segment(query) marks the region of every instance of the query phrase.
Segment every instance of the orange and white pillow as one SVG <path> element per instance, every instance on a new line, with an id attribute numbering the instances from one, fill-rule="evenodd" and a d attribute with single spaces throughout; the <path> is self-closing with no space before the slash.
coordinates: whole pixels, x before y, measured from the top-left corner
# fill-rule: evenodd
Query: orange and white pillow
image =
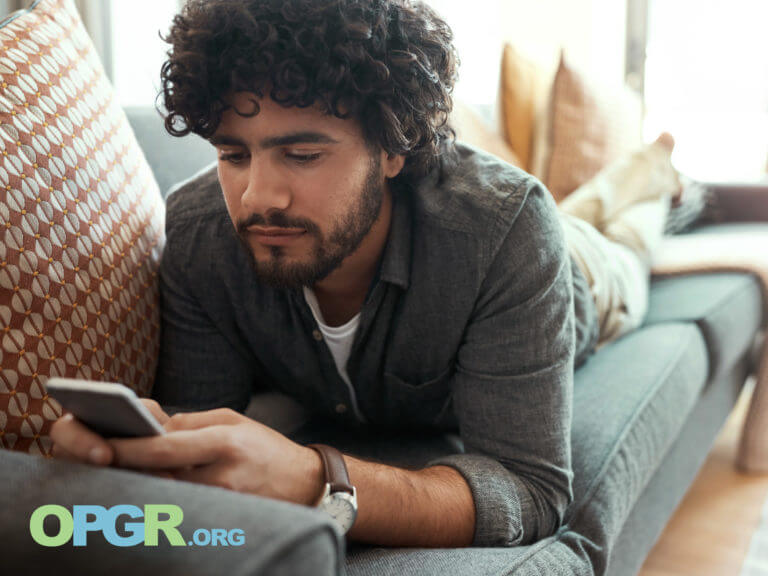
<path id="1" fill-rule="evenodd" d="M 0 316 L 0 447 L 50 456 L 49 426 L 61 415 L 61 406 L 46 393 L 45 382 L 49 376 L 123 382 L 141 395 L 147 395 L 152 387 L 159 343 L 159 322 L 157 268 L 163 243 L 164 206 L 156 182 L 112 90 L 72 0 L 42 0 L 0 26 Z"/>

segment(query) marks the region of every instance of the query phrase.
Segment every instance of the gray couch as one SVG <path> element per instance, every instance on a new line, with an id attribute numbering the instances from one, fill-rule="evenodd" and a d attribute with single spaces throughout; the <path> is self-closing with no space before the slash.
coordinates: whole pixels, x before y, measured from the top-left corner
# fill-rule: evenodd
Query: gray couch
<path id="1" fill-rule="evenodd" d="M 116 502 L 145 502 L 148 494 L 156 501 L 179 502 L 200 526 L 209 525 L 244 528 L 251 539 L 247 549 L 225 551 L 170 549 L 151 551 L 98 548 L 81 555 L 92 569 L 100 550 L 116 572 L 182 574 L 339 574 L 365 575 L 572 574 L 635 575 L 697 473 L 754 365 L 755 344 L 765 320 L 759 284 L 751 275 L 731 273 L 687 276 L 653 281 L 649 313 L 644 327 L 597 352 L 576 372 L 572 440 L 575 500 L 566 515 L 564 525 L 555 535 L 528 546 L 513 548 L 435 549 L 388 549 L 346 544 L 320 512 L 214 489 L 141 476 L 121 470 L 101 470 L 95 476 L 89 467 L 40 460 L 19 454 L 0 454 L 0 478 L 13 484 L 25 510 L 52 500 L 24 488 L 24 482 L 43 481 L 59 499 L 86 500 L 88 492 L 108 486 L 106 499 Z M 311 421 L 289 399 L 270 395 L 255 398 L 248 413 L 300 441 L 325 441 L 357 455 L 406 466 L 418 466 L 438 455 L 462 450 L 460 440 L 449 434 L 407 440 L 374 435 L 345 440 L 342 430 Z M 213 161 L 213 150 L 194 136 L 179 140 L 164 135 L 159 118 L 150 110 L 128 110 L 130 120 L 164 193 L 175 183 Z M 723 193 L 723 214 L 734 220 L 741 218 L 738 203 L 749 204 L 761 190 L 745 188 L 731 195 Z M 755 218 L 768 221 L 768 195 L 752 212 Z M 61 474 L 72 488 L 70 497 L 54 487 Z M 0 508 L 0 527 L 19 519 Z M 27 541 L 11 534 L 9 543 L 24 551 Z M 77 563 L 77 554 L 60 551 L 61 562 Z M 766 226 L 741 223 L 716 226 L 725 235 L 734 226 Z"/>
<path id="2" fill-rule="evenodd" d="M 448 574 L 555 573 L 635 575 L 703 463 L 716 436 L 734 404 L 752 367 L 751 351 L 765 317 L 758 281 L 746 274 L 711 274 L 654 280 L 650 297 L 650 310 L 643 328 L 600 351 L 575 373 L 573 440 L 574 501 L 558 534 L 531 546 L 512 549 L 390 550 L 351 546 L 347 555 L 347 568 L 350 574 Z M 461 449 L 456 438 L 429 438 L 420 446 L 409 445 L 404 451 L 398 440 L 369 438 L 344 446 L 355 453 L 405 465 L 419 465 L 440 452 Z M 157 133 L 157 119 L 150 111 L 132 110 L 129 115 L 164 191 L 186 174 L 170 159 L 158 168 L 153 156 L 158 147 L 149 143 L 168 140 L 161 153 L 178 155 L 185 143 Z M 208 143 L 191 136 L 184 162 L 189 162 L 189 175 L 207 163 L 214 155 Z M 310 425 L 293 435 L 302 441 L 319 438 L 344 445 L 342 431 L 326 431 Z M 259 410 L 257 401 L 251 414 L 266 420 L 277 418 L 275 398 L 263 399 L 271 408 Z M 730 226 L 718 225 L 717 230 L 727 233 Z M 284 400 L 284 410 L 298 410 Z M 292 432 L 289 418 L 282 429 Z"/>

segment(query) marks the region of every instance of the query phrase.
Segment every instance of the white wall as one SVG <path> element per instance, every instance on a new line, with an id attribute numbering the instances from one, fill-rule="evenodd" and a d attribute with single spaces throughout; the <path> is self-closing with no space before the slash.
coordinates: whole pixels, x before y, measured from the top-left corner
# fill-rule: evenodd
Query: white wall
<path id="1" fill-rule="evenodd" d="M 472 0 L 428 0 L 446 19 L 454 30 L 457 46 L 462 60 L 461 75 L 456 92 L 459 97 L 474 104 L 493 104 L 497 93 L 501 50 L 504 41 L 510 41 L 525 54 L 553 71 L 557 63 L 560 46 L 564 47 L 572 61 L 592 78 L 611 84 L 621 84 L 624 80 L 626 5 L 625 0 Z"/>

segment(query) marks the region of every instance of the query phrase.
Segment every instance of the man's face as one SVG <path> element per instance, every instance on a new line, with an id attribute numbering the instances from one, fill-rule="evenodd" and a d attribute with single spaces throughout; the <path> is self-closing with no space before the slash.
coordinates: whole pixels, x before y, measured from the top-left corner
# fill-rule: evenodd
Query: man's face
<path id="1" fill-rule="evenodd" d="M 274 286 L 295 287 L 314 284 L 338 267 L 346 257 L 355 252 L 379 216 L 386 187 L 386 171 L 391 169 L 385 155 L 371 151 L 364 141 L 361 128 L 356 122 L 325 115 L 315 108 L 284 108 L 270 99 L 257 99 L 261 111 L 253 117 L 241 117 L 232 108 L 226 111 L 216 132 L 210 140 L 218 150 L 218 174 L 228 211 L 242 244 L 250 252 L 259 279 Z M 252 112 L 254 94 L 238 93 L 230 101 L 239 111 Z M 382 167 L 382 157 L 388 166 Z"/>

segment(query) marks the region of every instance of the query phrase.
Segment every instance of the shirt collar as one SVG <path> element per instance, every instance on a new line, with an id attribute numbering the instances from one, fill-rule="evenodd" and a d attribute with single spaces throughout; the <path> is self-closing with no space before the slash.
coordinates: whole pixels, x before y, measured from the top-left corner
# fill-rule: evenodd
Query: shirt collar
<path id="1" fill-rule="evenodd" d="M 409 288 L 413 250 L 414 202 L 419 190 L 435 188 L 438 184 L 440 175 L 440 169 L 436 168 L 429 172 L 415 185 L 398 183 L 391 186 L 393 203 L 389 234 L 379 271 L 379 278 L 405 289 Z"/>
<path id="2" fill-rule="evenodd" d="M 391 187 L 392 193 L 392 209 L 389 232 L 379 272 L 380 279 L 396 285 L 404 289 L 409 288 L 412 253 L 412 221 L 411 192 L 408 188 L 395 185 Z"/>

